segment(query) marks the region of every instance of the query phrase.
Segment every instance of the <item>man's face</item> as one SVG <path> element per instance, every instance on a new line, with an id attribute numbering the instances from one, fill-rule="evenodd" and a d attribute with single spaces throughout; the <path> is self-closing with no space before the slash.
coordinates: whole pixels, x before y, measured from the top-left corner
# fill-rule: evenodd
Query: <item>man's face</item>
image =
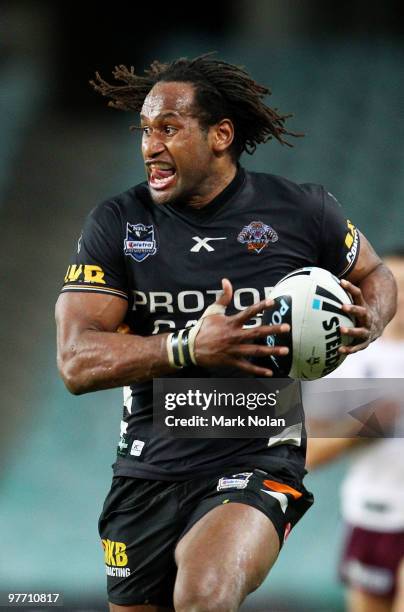
<path id="1" fill-rule="evenodd" d="M 153 200 L 159 205 L 180 200 L 186 203 L 196 201 L 209 190 L 209 178 L 214 158 L 210 143 L 209 133 L 201 128 L 198 120 L 195 115 L 194 98 L 194 88 L 192 84 L 180 82 L 159 82 L 151 90 L 145 100 L 141 111 L 142 139 L 142 150 L 150 192 Z"/>

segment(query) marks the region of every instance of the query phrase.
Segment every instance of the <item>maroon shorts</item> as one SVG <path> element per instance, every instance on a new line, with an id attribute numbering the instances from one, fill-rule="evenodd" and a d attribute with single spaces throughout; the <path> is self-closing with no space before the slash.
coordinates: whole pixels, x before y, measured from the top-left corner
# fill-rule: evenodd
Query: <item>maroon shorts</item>
<path id="1" fill-rule="evenodd" d="M 399 565 L 404 559 L 404 531 L 394 532 L 380 532 L 363 529 L 359 527 L 347 525 L 347 534 L 340 567 L 340 574 L 342 581 L 350 586 L 372 594 L 386 597 L 394 595 L 396 589 Z"/>

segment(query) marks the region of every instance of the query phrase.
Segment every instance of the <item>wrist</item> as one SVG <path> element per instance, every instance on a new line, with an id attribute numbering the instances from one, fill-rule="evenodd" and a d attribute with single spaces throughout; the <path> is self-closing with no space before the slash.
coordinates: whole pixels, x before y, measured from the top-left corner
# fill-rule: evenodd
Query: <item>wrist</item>
<path id="1" fill-rule="evenodd" d="M 377 308 L 369 307 L 371 314 L 370 339 L 369 337 L 371 343 L 372 342 L 382 335 L 385 325 L 383 319 L 380 313 Z"/>
<path id="2" fill-rule="evenodd" d="M 182 369 L 183 367 L 196 365 L 193 348 L 194 342 L 194 338 L 192 338 L 191 333 L 192 328 L 187 328 L 169 334 L 166 341 L 167 354 L 170 366 L 176 369 Z"/>
<path id="3" fill-rule="evenodd" d="M 198 365 L 195 354 L 195 344 L 196 338 L 201 328 L 204 318 L 217 314 L 224 314 L 226 307 L 220 304 L 214 303 L 207 308 L 194 326 L 170 333 L 167 338 L 166 345 L 168 359 L 170 366 L 176 369 L 181 369 L 188 366 Z"/>

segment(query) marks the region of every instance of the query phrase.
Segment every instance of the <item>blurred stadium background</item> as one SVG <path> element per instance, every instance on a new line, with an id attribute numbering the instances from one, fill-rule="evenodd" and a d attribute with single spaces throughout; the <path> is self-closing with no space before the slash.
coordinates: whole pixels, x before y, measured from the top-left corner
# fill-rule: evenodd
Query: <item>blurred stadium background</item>
<path id="1" fill-rule="evenodd" d="M 140 71 L 154 58 L 165 59 L 217 50 L 220 57 L 245 66 L 257 80 L 273 88 L 270 104 L 296 115 L 290 125 L 307 135 L 291 150 L 273 141 L 242 161 L 248 168 L 284 175 L 296 181 L 322 183 L 338 197 L 348 214 L 381 251 L 402 243 L 404 187 L 404 26 L 398 1 L 370 2 L 362 0 L 327 3 L 317 0 L 225 0 L 191 5 L 156 3 L 152 5 L 84 3 L 24 2 L 19 0 L 0 3 L 0 221 L 2 230 L 1 365 L 2 374 L 0 452 L 2 475 L 0 486 L 0 591 L 53 591 L 63 593 L 66 609 L 106 610 L 104 567 L 97 531 L 97 518 L 110 482 L 121 411 L 120 390 L 79 397 L 70 397 L 56 374 L 53 307 L 84 217 L 95 204 L 144 179 L 138 138 L 127 130 L 134 117 L 106 108 L 105 101 L 91 90 L 87 83 L 97 69 L 108 79 L 114 65 L 126 62 Z M 345 461 L 307 477 L 307 486 L 315 493 L 317 504 L 292 535 L 265 584 L 241 609 L 248 611 L 286 610 L 295 612 L 343 610 L 343 594 L 335 573 L 342 535 L 338 507 L 338 490 Z"/>

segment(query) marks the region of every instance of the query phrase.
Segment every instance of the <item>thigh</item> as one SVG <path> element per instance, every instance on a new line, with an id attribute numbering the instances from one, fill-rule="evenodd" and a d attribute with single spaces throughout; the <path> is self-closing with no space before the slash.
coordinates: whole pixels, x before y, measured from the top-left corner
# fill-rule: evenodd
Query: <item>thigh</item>
<path id="1" fill-rule="evenodd" d="M 202 517 L 185 535 L 178 543 L 175 555 L 178 569 L 174 599 L 179 610 L 196 609 L 204 609 L 203 601 L 209 602 L 209 610 L 236 610 L 247 595 L 261 584 L 277 557 L 280 549 L 279 538 L 275 527 L 265 514 L 253 507 L 242 503 L 232 503 L 215 507 Z"/>
<path id="2" fill-rule="evenodd" d="M 99 521 L 99 532 L 104 551 L 108 596 L 112 609 L 142 610 L 172 609 L 172 600 L 176 571 L 174 556 L 174 547 L 184 526 L 178 522 L 178 505 L 176 491 L 176 483 L 163 483 L 123 477 L 115 477 L 110 491 L 105 501 Z"/>
<path id="3" fill-rule="evenodd" d="M 273 523 L 259 510 L 245 504 L 232 503 L 218 506 L 203 516 L 185 535 L 178 543 L 175 553 L 178 570 L 177 583 L 194 578 L 200 582 L 209 575 L 219 578 L 228 587 L 232 586 L 235 590 L 239 590 L 244 597 L 259 586 L 277 558 L 280 548 L 279 538 Z"/>
<path id="4" fill-rule="evenodd" d="M 312 502 L 311 496 L 303 489 L 299 491 L 259 470 L 237 474 L 227 474 L 212 480 L 203 499 L 195 506 L 177 546 L 175 556 L 178 568 L 174 599 L 179 609 L 203 609 L 204 601 L 214 601 L 217 610 L 235 610 L 248 593 L 256 589 L 262 582 L 275 561 L 283 543 L 285 534 Z M 305 498 L 300 507 L 295 503 Z"/>

